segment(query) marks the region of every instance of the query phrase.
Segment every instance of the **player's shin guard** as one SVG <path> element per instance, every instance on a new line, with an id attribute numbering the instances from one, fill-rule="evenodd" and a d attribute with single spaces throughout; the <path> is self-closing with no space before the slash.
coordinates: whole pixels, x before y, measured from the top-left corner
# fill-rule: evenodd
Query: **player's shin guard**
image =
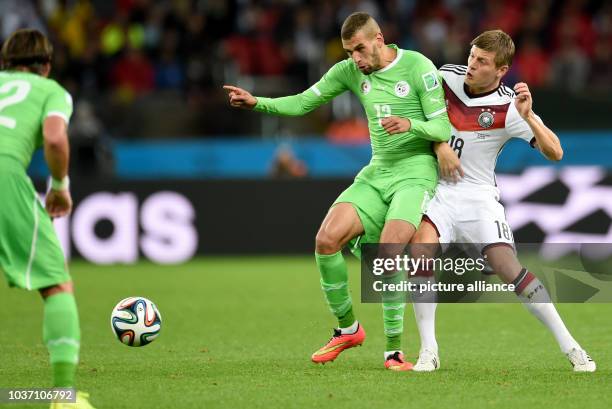
<path id="1" fill-rule="evenodd" d="M 80 332 L 76 302 L 73 294 L 62 292 L 50 296 L 45 299 L 44 304 L 43 339 L 48 349 L 50 356 L 50 360 L 53 370 L 53 381 L 55 387 L 69 387 L 74 386 L 74 381 L 76 368 L 78 362 L 80 343 Z"/>
<path id="2" fill-rule="evenodd" d="M 352 309 L 352 303 L 348 287 L 348 273 L 346 263 L 340 250 L 339 252 L 330 255 L 326 255 L 315 253 L 315 258 L 321 277 L 321 286 L 324 292 L 326 300 L 332 313 L 338 318 L 340 328 L 350 327 L 356 321 Z"/>
<path id="3" fill-rule="evenodd" d="M 552 333 L 557 341 L 562 352 L 567 353 L 574 349 L 582 349 L 569 332 L 551 301 L 549 294 L 539 279 L 529 271 L 523 268 L 516 279 L 512 282 L 515 286 L 515 291 L 529 312 L 539 319 Z"/>
<path id="4" fill-rule="evenodd" d="M 382 302 L 384 331 L 386 338 L 386 351 L 397 351 L 401 350 L 401 336 L 403 332 L 403 323 L 405 307 L 405 299 L 406 297 L 404 292 L 398 292 L 386 291 L 382 293 Z M 383 276 L 382 280 L 384 284 L 399 284 L 405 277 L 404 272 L 397 272 L 388 276 Z"/>

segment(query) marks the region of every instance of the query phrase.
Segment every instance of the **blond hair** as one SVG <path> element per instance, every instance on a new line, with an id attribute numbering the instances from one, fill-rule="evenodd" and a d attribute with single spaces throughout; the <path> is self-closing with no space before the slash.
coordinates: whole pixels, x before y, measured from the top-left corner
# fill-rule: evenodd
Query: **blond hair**
<path id="1" fill-rule="evenodd" d="M 482 33 L 472 40 L 470 44 L 488 52 L 495 52 L 495 56 L 494 61 L 497 67 L 505 65 L 511 66 L 515 51 L 515 46 L 511 37 L 501 30 L 490 30 Z"/>

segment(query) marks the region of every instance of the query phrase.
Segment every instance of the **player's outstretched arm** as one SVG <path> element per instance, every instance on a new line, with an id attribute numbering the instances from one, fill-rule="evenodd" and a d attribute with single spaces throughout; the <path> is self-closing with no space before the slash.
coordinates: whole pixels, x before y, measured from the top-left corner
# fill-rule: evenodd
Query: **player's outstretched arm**
<path id="1" fill-rule="evenodd" d="M 234 107 L 252 109 L 256 111 L 265 113 L 288 116 L 299 116 L 304 115 L 332 99 L 336 96 L 348 89 L 346 84 L 350 77 L 346 70 L 347 60 L 336 64 L 315 84 L 303 92 L 295 95 L 276 98 L 255 97 L 243 89 L 229 85 L 225 85 L 224 88 L 228 93 L 230 105 Z"/>
<path id="2" fill-rule="evenodd" d="M 69 145 L 67 133 L 67 125 L 65 121 L 62 117 L 53 115 L 46 118 L 43 125 L 44 155 L 52 177 L 52 181 L 51 188 L 46 197 L 46 207 L 47 211 L 51 217 L 61 217 L 70 213 L 72 209 L 72 201 L 69 189 L 68 173 L 69 155 Z"/>
<path id="3" fill-rule="evenodd" d="M 259 112 L 287 116 L 302 116 L 316 108 L 329 100 L 321 98 L 311 88 L 299 94 L 290 96 L 275 98 L 255 97 L 243 89 L 225 84 L 224 89 L 228 90 L 229 103 L 233 107 L 248 109 L 252 109 Z"/>
<path id="4" fill-rule="evenodd" d="M 535 138 L 535 143 L 534 147 L 538 148 L 547 159 L 553 161 L 560 161 L 563 156 L 563 150 L 559 139 L 555 133 L 551 130 L 541 121 L 536 116 L 532 109 L 533 102 L 531 94 L 527 84 L 522 82 L 515 85 L 514 90 L 516 93 L 515 106 L 519 114 L 531 129 Z"/>

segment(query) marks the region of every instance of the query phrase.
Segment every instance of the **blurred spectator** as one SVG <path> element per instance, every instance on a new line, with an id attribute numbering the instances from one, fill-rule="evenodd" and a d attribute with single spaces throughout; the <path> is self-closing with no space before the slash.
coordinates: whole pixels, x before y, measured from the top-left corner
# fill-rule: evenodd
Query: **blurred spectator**
<path id="1" fill-rule="evenodd" d="M 377 20 L 380 20 L 379 6 L 376 2 L 369 0 L 349 0 L 340 2 L 341 5 L 338 9 L 336 15 L 336 19 L 339 26 L 343 23 L 347 16 L 352 13 L 358 11 L 362 11 L 366 12 L 372 16 Z"/>
<path id="2" fill-rule="evenodd" d="M 574 92 L 580 91 L 585 87 L 589 72 L 590 64 L 585 52 L 579 46 L 576 39 L 568 38 L 563 41 L 560 48 L 553 57 L 552 64 L 552 83 L 556 87 Z"/>
<path id="3" fill-rule="evenodd" d="M 550 11 L 546 1 L 536 2 L 528 7 L 522 20 L 522 23 L 518 37 L 517 45 L 521 46 L 521 40 L 524 38 L 537 39 L 541 42 L 548 41 L 547 26 L 549 13 Z"/>
<path id="4" fill-rule="evenodd" d="M 158 89 L 182 89 L 185 79 L 183 66 L 178 60 L 177 52 L 179 39 L 178 38 L 179 34 L 176 30 L 170 29 L 165 32 L 162 38 L 159 55 L 159 60 L 155 68 L 155 84 Z"/>
<path id="5" fill-rule="evenodd" d="M 472 39 L 469 27 L 469 19 L 467 16 L 465 10 L 456 15 L 457 18 L 452 22 L 449 28 L 449 31 L 442 45 L 442 61 L 439 62 L 439 65 L 450 63 L 455 64 L 467 64 L 467 47 Z"/>
<path id="6" fill-rule="evenodd" d="M 11 33 L 20 28 L 24 28 L 25 27 L 37 29 L 45 33 L 47 32 L 44 24 L 34 5 L 30 1 L 14 0 L 2 0 L 1 4 L 2 8 L 2 12 L 0 15 L 0 33 L 5 40 Z"/>
<path id="7" fill-rule="evenodd" d="M 520 81 L 526 82 L 532 87 L 540 87 L 546 85 L 550 74 L 549 58 L 540 45 L 536 38 L 530 36 L 523 41 L 515 57 L 514 63 L 517 68 Z"/>
<path id="8" fill-rule="evenodd" d="M 113 83 L 119 93 L 121 99 L 131 100 L 134 96 L 141 95 L 153 89 L 154 85 L 154 70 L 153 66 L 145 54 L 141 50 L 133 48 L 128 48 L 125 52 L 124 56 L 117 60 L 111 71 Z"/>
<path id="9" fill-rule="evenodd" d="M 274 178 L 288 179 L 293 178 L 302 178 L 308 176 L 308 170 L 305 163 L 297 158 L 296 158 L 294 153 L 288 145 L 281 145 L 277 150 L 274 157 L 270 173 L 270 176 Z"/>
<path id="10" fill-rule="evenodd" d="M 612 36 L 609 40 L 604 39 L 600 39 L 595 45 L 591 69 L 590 78 L 588 82 L 591 87 L 604 89 L 609 88 L 612 83 L 612 71 L 611 67 L 612 61 Z"/>
<path id="11" fill-rule="evenodd" d="M 71 163 L 71 167 L 77 171 L 72 173 L 81 176 L 112 176 L 114 168 L 112 150 L 109 142 L 105 135 L 104 129 L 103 125 L 96 115 L 93 107 L 89 101 L 84 99 L 77 102 L 74 114 L 71 120 L 69 131 L 71 147 L 74 153 Z"/>
<path id="12" fill-rule="evenodd" d="M 113 21 L 109 22 L 102 30 L 100 38 L 101 42 L 101 50 L 104 55 L 111 56 L 118 54 L 127 44 L 127 15 L 120 11 L 115 17 Z"/>
<path id="13" fill-rule="evenodd" d="M 357 117 L 351 117 L 343 120 L 339 120 L 332 123 L 326 131 L 326 135 L 330 141 L 337 143 L 364 143 L 369 142 L 369 131 L 367 122 L 363 118 Z"/>
<path id="14" fill-rule="evenodd" d="M 561 14 L 553 26 L 555 38 L 553 46 L 557 49 L 567 48 L 564 46 L 569 42 L 578 49 L 580 54 L 591 55 L 593 51 L 593 46 L 595 42 L 597 35 L 594 29 L 593 16 L 586 13 L 586 1 L 582 0 L 568 0 L 563 4 Z"/>
<path id="15" fill-rule="evenodd" d="M 49 23 L 55 30 L 69 52 L 70 56 L 77 58 L 81 57 L 84 53 L 88 45 L 87 38 L 88 26 L 91 22 L 93 18 L 93 9 L 89 3 L 83 1 L 77 3 L 73 8 L 67 9 L 60 7 L 53 11 L 49 19 Z"/>
<path id="16" fill-rule="evenodd" d="M 494 29 L 501 29 L 511 36 L 515 35 L 520 25 L 523 15 L 524 9 L 521 11 L 521 1 L 495 0 L 489 0 L 485 2 L 485 12 L 479 24 L 479 31 Z"/>

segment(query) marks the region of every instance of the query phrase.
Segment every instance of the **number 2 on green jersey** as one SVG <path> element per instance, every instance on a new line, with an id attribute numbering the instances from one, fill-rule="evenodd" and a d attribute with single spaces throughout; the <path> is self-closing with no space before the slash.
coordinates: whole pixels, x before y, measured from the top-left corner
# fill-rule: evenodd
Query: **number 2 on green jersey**
<path id="1" fill-rule="evenodd" d="M 29 82 L 21 80 L 15 80 L 6 83 L 0 87 L 0 125 L 12 129 L 16 128 L 16 119 L 1 114 L 6 107 L 16 104 L 25 100 L 32 87 Z M 3 94 L 7 94 L 16 88 L 16 92 L 9 96 L 3 97 Z"/>

